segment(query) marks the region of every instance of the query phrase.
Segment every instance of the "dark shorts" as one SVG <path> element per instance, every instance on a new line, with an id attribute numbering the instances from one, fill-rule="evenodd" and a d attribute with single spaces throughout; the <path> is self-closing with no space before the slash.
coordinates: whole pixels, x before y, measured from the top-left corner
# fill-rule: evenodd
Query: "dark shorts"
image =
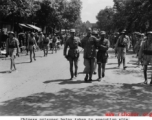
<path id="1" fill-rule="evenodd" d="M 76 63 L 78 61 L 79 57 L 68 57 L 69 62 L 75 61 Z"/>
<path id="2" fill-rule="evenodd" d="M 107 63 L 108 55 L 108 53 L 98 52 L 97 55 L 97 63 Z"/>
<path id="3" fill-rule="evenodd" d="M 68 58 L 72 60 L 78 60 L 79 56 L 79 50 L 77 49 L 69 49 L 68 54 Z"/>

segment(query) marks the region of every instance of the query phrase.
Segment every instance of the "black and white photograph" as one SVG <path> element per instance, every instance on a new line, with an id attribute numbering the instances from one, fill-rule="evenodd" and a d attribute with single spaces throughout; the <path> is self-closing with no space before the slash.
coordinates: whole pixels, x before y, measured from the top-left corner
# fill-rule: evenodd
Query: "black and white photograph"
<path id="1" fill-rule="evenodd" d="M 113 116 L 134 117 L 152 117 L 152 0 L 0 0 L 0 116 L 44 116 L 48 117 L 55 116 L 84 116 L 94 116 L 109 117 Z M 33 119 L 20 119 L 23 120 L 35 120 Z M 78 119 L 81 120 L 88 120 L 86 119 Z M 72 119 L 63 119 L 70 120 Z"/>

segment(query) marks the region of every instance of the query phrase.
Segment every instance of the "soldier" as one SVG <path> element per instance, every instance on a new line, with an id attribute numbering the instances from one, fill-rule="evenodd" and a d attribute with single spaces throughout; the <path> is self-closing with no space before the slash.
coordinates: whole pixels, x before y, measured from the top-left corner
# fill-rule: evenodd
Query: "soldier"
<path id="1" fill-rule="evenodd" d="M 35 53 L 35 49 L 37 48 L 37 44 L 35 39 L 35 35 L 32 31 L 30 38 L 29 39 L 29 44 L 30 58 L 30 62 L 32 62 L 32 55 L 33 53 L 33 58 L 36 62 Z"/>
<path id="2" fill-rule="evenodd" d="M 39 41 L 39 46 L 40 50 L 43 50 L 43 43 L 44 37 L 43 32 L 40 32 Z"/>
<path id="3" fill-rule="evenodd" d="M 121 64 L 123 61 L 123 68 L 125 71 L 126 67 L 125 65 L 126 63 L 126 59 L 125 58 L 126 54 L 127 40 L 126 36 L 125 35 L 125 31 L 122 31 L 120 36 L 117 41 L 115 50 L 117 51 L 118 57 L 117 55 L 118 59 L 118 66 L 119 68 Z"/>
<path id="4" fill-rule="evenodd" d="M 80 46 L 80 39 L 79 38 L 75 36 L 75 29 L 71 29 L 70 33 L 71 35 L 69 39 L 67 39 L 67 40 L 64 47 L 64 54 L 65 58 L 69 61 L 70 65 L 70 69 L 71 79 L 69 80 L 73 80 L 74 76 L 77 77 L 78 64 L 79 52 L 78 46 Z M 73 64 L 74 62 L 75 69 L 75 73 L 73 73 Z M 68 54 L 67 55 L 67 50 L 68 46 L 69 48 Z"/>
<path id="5" fill-rule="evenodd" d="M 57 54 L 57 43 L 58 39 L 57 34 L 54 34 L 52 41 L 52 54 L 53 54 L 54 49 Z"/>
<path id="6" fill-rule="evenodd" d="M 101 31 L 100 33 L 100 37 L 97 45 L 98 49 L 97 56 L 98 70 L 98 78 L 99 76 L 98 80 L 101 81 L 102 78 L 101 79 L 101 74 L 102 72 L 102 77 L 104 77 L 105 75 L 105 67 L 107 62 L 108 56 L 108 51 L 107 53 L 109 46 L 110 48 L 110 43 L 108 39 L 105 38 L 106 32 L 105 31 Z"/>
<path id="7" fill-rule="evenodd" d="M 47 35 L 46 34 L 43 41 L 43 45 L 44 57 L 48 55 L 49 43 L 49 36 Z"/>
<path id="8" fill-rule="evenodd" d="M 88 71 L 87 69 L 85 79 L 86 83 L 88 81 L 88 77 L 89 77 L 89 81 L 92 81 L 92 75 L 94 71 L 95 62 L 96 58 L 96 47 L 97 41 L 96 37 L 92 36 L 91 33 L 92 33 L 91 28 L 88 28 L 87 31 L 87 36 L 84 37 L 81 41 L 82 48 L 84 49 L 84 64 L 88 67 Z"/>
<path id="9" fill-rule="evenodd" d="M 143 58 L 144 72 L 144 77 L 145 79 L 144 84 L 147 84 L 147 64 L 148 66 L 150 62 L 152 66 L 152 31 L 151 31 L 147 33 L 147 40 L 143 42 L 141 48 L 140 47 L 139 57 L 140 61 L 142 57 L 143 54 Z M 151 80 L 150 84 L 152 85 L 152 73 L 151 76 Z"/>
<path id="10" fill-rule="evenodd" d="M 9 32 L 9 38 L 7 39 L 6 46 L 7 54 L 11 55 L 10 56 L 11 63 L 10 68 L 10 72 L 14 71 L 13 70 L 13 66 L 15 71 L 16 69 L 15 63 L 16 53 L 18 56 L 19 50 L 19 46 L 17 38 L 15 36 L 14 32 L 10 31 L 12 32 Z"/>

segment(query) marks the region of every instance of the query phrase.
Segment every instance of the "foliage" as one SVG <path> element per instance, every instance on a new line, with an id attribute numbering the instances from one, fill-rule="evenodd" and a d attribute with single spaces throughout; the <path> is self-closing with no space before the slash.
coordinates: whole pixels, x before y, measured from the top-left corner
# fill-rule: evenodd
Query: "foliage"
<path id="1" fill-rule="evenodd" d="M 151 20 L 152 12 L 152 1 L 150 0 L 114 0 L 114 4 L 113 8 L 110 8 L 111 10 L 113 9 L 113 12 L 114 14 L 111 13 L 110 15 L 112 19 L 112 21 L 109 21 L 109 19 L 106 19 L 107 14 L 106 16 L 104 13 L 105 12 L 107 8 L 106 7 L 103 11 L 102 9 L 97 16 L 98 22 L 98 26 L 99 24 L 100 28 L 103 28 L 107 30 L 118 31 L 122 31 L 120 30 L 126 29 L 131 32 L 134 31 L 139 31 L 143 32 L 152 29 L 152 18 Z M 113 26 L 112 28 L 108 26 Z M 103 19 L 100 19 L 101 18 Z"/>
<path id="2" fill-rule="evenodd" d="M 8 23 L 23 23 L 25 22 L 30 24 L 34 23 L 39 26 L 43 28 L 46 26 L 49 28 L 56 29 L 62 29 L 60 28 L 68 29 L 74 27 L 76 22 L 80 17 L 81 5 L 82 4 L 80 0 L 41 0 L 37 1 L 33 0 L 0 0 L 0 14 L 1 18 L 0 21 L 4 21 Z"/>

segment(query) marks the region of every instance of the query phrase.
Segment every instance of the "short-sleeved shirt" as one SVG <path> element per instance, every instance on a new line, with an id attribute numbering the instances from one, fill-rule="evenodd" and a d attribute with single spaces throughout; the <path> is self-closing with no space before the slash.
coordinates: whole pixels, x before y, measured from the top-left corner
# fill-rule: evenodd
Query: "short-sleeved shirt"
<path id="1" fill-rule="evenodd" d="M 70 48 L 68 54 L 71 58 L 72 57 L 79 53 L 78 46 L 80 46 L 81 42 L 80 44 L 80 39 L 78 37 L 74 37 L 74 39 L 70 37 L 66 42 L 65 44 L 64 51 L 64 56 L 66 53 L 66 51 L 68 47 Z"/>
<path id="2" fill-rule="evenodd" d="M 44 35 L 40 35 L 39 38 L 39 42 L 43 42 L 44 38 L 45 38 Z"/>
<path id="3" fill-rule="evenodd" d="M 107 51 L 110 46 L 110 41 L 107 39 L 103 39 L 105 40 L 98 40 L 97 47 L 98 47 L 98 51 L 101 52 L 107 52 Z M 108 48 L 106 49 L 102 49 L 104 48 L 100 47 L 100 45 L 106 46 Z"/>
<path id="4" fill-rule="evenodd" d="M 9 38 L 8 39 L 8 47 L 11 48 L 17 48 L 17 47 L 19 44 L 19 42 L 17 38 L 13 37 L 12 40 Z"/>
<path id="5" fill-rule="evenodd" d="M 89 58 L 95 58 L 96 56 L 96 49 L 97 45 L 96 47 L 97 43 L 97 38 L 93 36 L 89 36 L 91 37 L 87 36 L 82 39 L 81 44 L 84 49 L 84 58 L 88 59 Z"/>
<path id="6" fill-rule="evenodd" d="M 128 40 L 124 37 L 120 36 L 117 41 L 116 46 L 116 50 L 118 51 L 122 51 L 122 52 L 126 53 L 127 41 Z M 124 46 L 122 48 L 120 44 L 120 43 L 123 42 Z M 119 49 L 120 49 L 121 50 L 119 50 Z"/>
<path id="7" fill-rule="evenodd" d="M 71 37 L 66 41 L 66 46 L 69 46 L 70 49 L 74 49 L 78 48 L 78 47 L 80 44 L 80 39 L 78 37 L 74 37 L 73 41 Z"/>

